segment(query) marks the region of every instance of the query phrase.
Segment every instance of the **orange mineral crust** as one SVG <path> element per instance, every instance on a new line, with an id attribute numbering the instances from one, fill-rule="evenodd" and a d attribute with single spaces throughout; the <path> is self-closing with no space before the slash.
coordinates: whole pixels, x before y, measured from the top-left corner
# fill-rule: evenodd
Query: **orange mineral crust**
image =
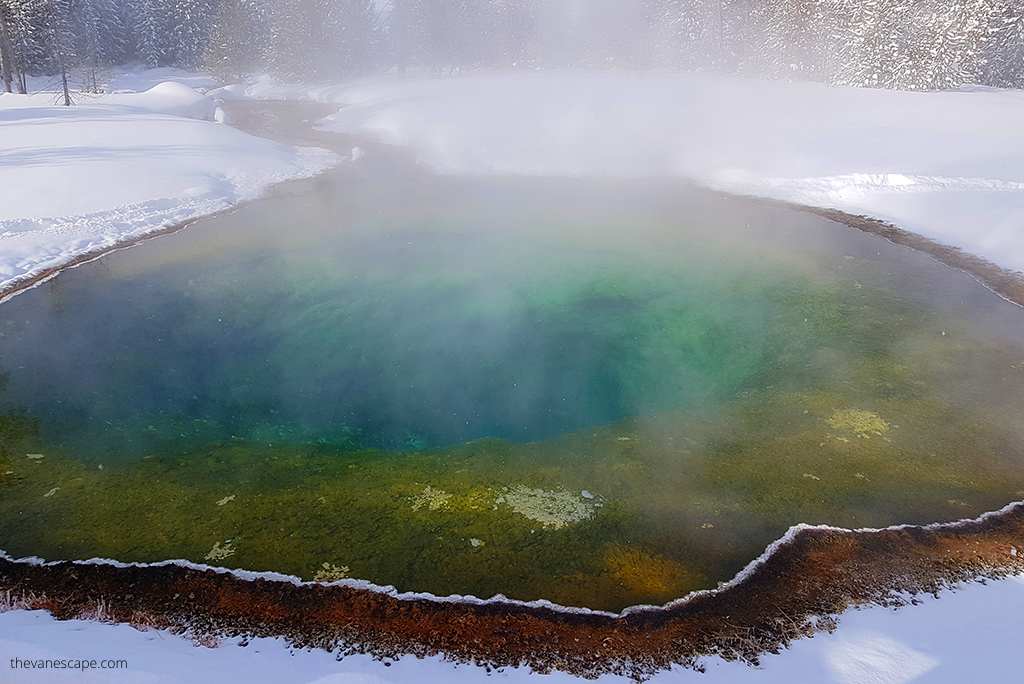
<path id="1" fill-rule="evenodd" d="M 700 669 L 700 658 L 714 655 L 756 663 L 761 654 L 780 651 L 792 640 L 836 627 L 836 616 L 849 607 L 869 603 L 898 606 L 914 602 L 913 596 L 957 583 L 1024 572 L 1024 505 L 1016 504 L 973 521 L 931 526 L 905 526 L 876 531 L 855 531 L 807 527 L 796 528 L 735 580 L 714 592 L 699 592 L 663 607 L 630 608 L 617 615 L 506 601 L 438 600 L 340 584 L 326 585 L 263 578 L 245 579 L 223 571 L 173 564 L 127 565 L 99 562 L 40 562 L 0 559 L 0 589 L 8 593 L 8 607 L 44 609 L 61 619 L 96 618 L 188 634 L 199 644 L 214 645 L 220 637 L 283 636 L 297 647 L 325 648 L 344 654 L 368 653 L 380 658 L 441 654 L 455 661 L 490 667 L 525 665 L 539 672 L 559 670 L 590 678 L 610 672 L 640 679 L 676 664 Z"/>

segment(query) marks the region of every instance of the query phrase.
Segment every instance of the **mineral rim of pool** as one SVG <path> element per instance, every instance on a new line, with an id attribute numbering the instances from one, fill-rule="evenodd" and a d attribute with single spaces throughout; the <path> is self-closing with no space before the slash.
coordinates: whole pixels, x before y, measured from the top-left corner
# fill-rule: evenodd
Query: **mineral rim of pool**
<path id="1" fill-rule="evenodd" d="M 971 518 L 1024 495 L 1024 315 L 967 276 L 911 250 L 815 216 L 723 198 L 670 183 L 437 177 L 384 153 L 182 231 L 76 268 L 0 305 L 0 547 L 15 556 L 133 561 L 175 559 L 331 581 L 352 576 L 407 591 L 534 599 L 607 610 L 662 603 L 728 579 L 794 523 L 869 527 Z"/>

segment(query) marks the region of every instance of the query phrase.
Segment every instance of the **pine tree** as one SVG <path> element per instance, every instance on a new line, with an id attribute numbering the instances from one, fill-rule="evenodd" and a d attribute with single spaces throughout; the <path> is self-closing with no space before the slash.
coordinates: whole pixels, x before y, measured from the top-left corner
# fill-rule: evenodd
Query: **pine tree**
<path id="1" fill-rule="evenodd" d="M 288 79 L 311 81 L 323 81 L 365 71 L 372 62 L 372 55 L 370 51 L 373 19 L 372 0 L 277 0 L 270 13 L 270 35 L 269 66 L 277 76 Z"/>
<path id="2" fill-rule="evenodd" d="M 3 0 L 6 9 L 7 27 L 14 57 L 12 62 L 17 71 L 12 74 L 21 93 L 27 92 L 26 76 L 30 74 L 45 73 L 48 69 L 45 24 L 45 3 L 34 0 Z"/>
<path id="3" fill-rule="evenodd" d="M 906 6 L 892 0 L 864 0 L 863 2 L 850 3 L 843 7 L 846 12 L 842 24 L 845 29 L 838 50 L 839 60 L 833 82 L 843 85 L 866 87 L 891 87 L 909 68 L 910 53 L 905 40 L 907 21 L 905 15 Z"/>
<path id="4" fill-rule="evenodd" d="M 536 40 L 539 9 L 537 0 L 493 0 L 488 6 L 490 19 L 488 23 L 492 35 L 486 35 L 482 38 L 496 48 L 495 56 L 506 66 L 521 68 L 535 64 L 538 58 Z"/>
<path id="5" fill-rule="evenodd" d="M 201 63 L 213 22 L 217 15 L 217 0 L 173 0 L 172 9 L 174 20 L 170 37 L 174 56 L 173 64 L 185 68 L 198 68 Z"/>
<path id="6" fill-rule="evenodd" d="M 68 78 L 69 70 L 76 60 L 77 56 L 74 50 L 75 39 L 72 26 L 71 13 L 68 0 L 41 0 L 40 4 L 46 43 L 52 71 L 60 76 L 60 88 L 59 99 L 65 107 L 73 105 Z"/>
<path id="7" fill-rule="evenodd" d="M 454 64 L 455 38 L 453 25 L 456 20 L 456 0 L 416 0 L 411 3 L 411 32 L 414 37 L 414 44 L 418 49 L 418 55 L 422 61 L 430 65 L 436 73 L 440 73 L 446 65 Z"/>
<path id="8" fill-rule="evenodd" d="M 840 35 L 837 26 L 842 16 L 843 0 L 767 0 L 752 10 L 750 18 L 752 38 L 751 59 L 759 73 L 772 77 L 827 81 L 833 80 L 837 67 L 837 39 Z"/>
<path id="9" fill-rule="evenodd" d="M 79 73 L 81 85 L 86 91 L 98 92 L 101 86 L 103 70 L 111 65 L 124 62 L 127 56 L 126 47 L 128 43 L 128 36 L 116 4 L 113 0 L 70 0 L 70 16 L 76 56 L 75 71 Z"/>
<path id="10" fill-rule="evenodd" d="M 654 47 L 657 52 L 656 64 L 670 68 L 696 71 L 709 69 L 724 60 L 723 17 L 719 0 L 648 0 L 648 7 L 652 17 Z"/>
<path id="11" fill-rule="evenodd" d="M 12 92 L 12 82 L 17 71 L 17 67 L 15 64 L 15 55 L 10 37 L 10 32 L 8 26 L 9 22 L 7 17 L 8 9 L 5 3 L 0 2 L 0 78 L 2 78 L 4 85 L 4 90 L 8 93 Z"/>
<path id="12" fill-rule="evenodd" d="M 169 5 L 170 0 L 128 0 L 128 7 L 135 50 L 135 56 L 147 66 L 154 67 L 172 64 L 175 56 L 171 38 L 174 22 L 174 18 Z"/>
<path id="13" fill-rule="evenodd" d="M 578 28 L 580 34 L 583 62 L 591 66 L 609 68 L 637 69 L 643 66 L 647 56 L 643 49 L 648 41 L 652 25 L 643 0 L 595 0 L 583 7 L 580 14 Z"/>
<path id="14" fill-rule="evenodd" d="M 242 81 L 261 66 L 266 48 L 268 28 L 261 8 L 249 0 L 221 0 L 220 6 L 211 26 L 204 55 L 204 64 L 221 80 L 227 82 Z"/>
<path id="15" fill-rule="evenodd" d="M 905 68 L 892 68 L 892 79 L 884 86 L 911 89 L 951 89 L 975 79 L 984 44 L 990 39 L 988 28 L 992 22 L 996 7 L 994 0 L 964 0 L 954 3 L 948 3 L 941 0 L 930 0 L 923 10 L 913 14 L 912 39 L 908 41 L 909 56 Z"/>
<path id="16" fill-rule="evenodd" d="M 996 7 L 988 31 L 990 38 L 983 47 L 977 74 L 979 82 L 995 86 L 1011 88 L 1024 88 L 1024 0 L 1007 0 Z"/>

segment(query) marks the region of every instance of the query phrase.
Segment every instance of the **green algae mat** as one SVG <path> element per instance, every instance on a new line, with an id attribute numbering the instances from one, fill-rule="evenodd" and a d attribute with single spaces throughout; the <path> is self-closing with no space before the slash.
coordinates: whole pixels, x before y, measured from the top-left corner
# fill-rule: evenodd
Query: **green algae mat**
<path id="1" fill-rule="evenodd" d="M 77 268 L 0 306 L 0 547 L 15 556 L 133 561 L 179 559 L 325 581 L 356 577 L 407 591 L 535 599 L 608 610 L 669 600 L 726 581 L 796 522 L 868 527 L 972 518 L 1024 495 L 1024 315 L 967 276 L 910 250 L 818 217 L 733 200 L 665 183 L 439 178 L 383 154 L 319 179 L 292 184 L 266 200 Z"/>

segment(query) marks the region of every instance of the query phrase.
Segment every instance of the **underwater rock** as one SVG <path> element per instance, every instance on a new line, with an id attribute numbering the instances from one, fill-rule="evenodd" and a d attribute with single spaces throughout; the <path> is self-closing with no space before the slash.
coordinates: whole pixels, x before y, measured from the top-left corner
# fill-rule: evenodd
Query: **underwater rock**
<path id="1" fill-rule="evenodd" d="M 216 542 L 210 552 L 207 553 L 204 558 L 208 561 L 215 561 L 224 559 L 235 554 L 235 550 L 232 545 L 234 540 L 227 540 L 222 547 L 221 542 Z"/>
<path id="2" fill-rule="evenodd" d="M 504 503 L 523 516 L 540 523 L 546 528 L 560 529 L 568 525 L 588 519 L 594 515 L 595 505 L 581 499 L 580 495 L 564 490 L 548 490 L 534 489 L 521 485 L 510 488 L 505 488 L 495 502 L 499 504 Z"/>
<path id="3" fill-rule="evenodd" d="M 339 566 L 326 562 L 324 562 L 319 570 L 315 574 L 313 578 L 313 582 L 324 583 L 329 583 L 349 578 L 350 567 L 346 566 Z"/>
<path id="4" fill-rule="evenodd" d="M 836 429 L 848 430 L 862 436 L 870 434 L 882 435 L 890 430 L 890 424 L 875 413 L 869 411 L 856 409 L 836 410 L 827 421 L 830 426 Z"/>
<path id="5" fill-rule="evenodd" d="M 683 593 L 694 583 L 696 578 L 680 564 L 636 548 L 612 544 L 607 547 L 604 556 L 604 564 L 607 572 L 634 592 L 650 596 L 669 596 Z"/>
<path id="6" fill-rule="evenodd" d="M 426 486 L 421 494 L 410 497 L 412 510 L 416 511 L 425 506 L 430 510 L 438 510 L 444 507 L 453 496 L 444 490 L 434 489 L 430 486 Z"/>

